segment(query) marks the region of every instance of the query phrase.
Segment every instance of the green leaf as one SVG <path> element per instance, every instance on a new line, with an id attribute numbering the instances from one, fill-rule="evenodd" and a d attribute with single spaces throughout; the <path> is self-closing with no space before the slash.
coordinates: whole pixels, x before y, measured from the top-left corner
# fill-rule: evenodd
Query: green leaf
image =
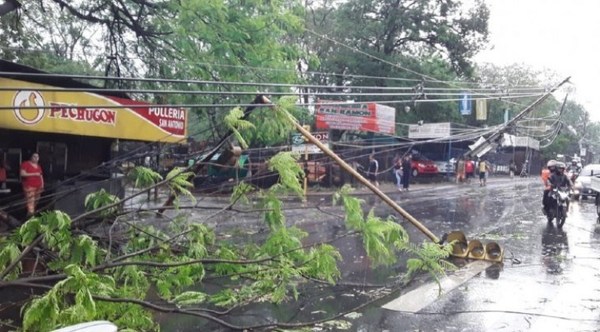
<path id="1" fill-rule="evenodd" d="M 141 166 L 137 166 L 130 170 L 128 174 L 128 178 L 134 181 L 134 187 L 140 189 L 144 189 L 153 186 L 157 183 L 163 180 L 162 176 L 160 174 L 149 168 Z"/>
<path id="2" fill-rule="evenodd" d="M 238 106 L 230 111 L 228 115 L 225 116 L 224 120 L 226 124 L 233 132 L 237 140 L 243 149 L 247 149 L 248 145 L 243 137 L 238 130 L 245 130 L 255 128 L 251 122 L 242 119 L 244 116 L 244 112 Z"/>
<path id="3" fill-rule="evenodd" d="M 205 302 L 208 297 L 208 295 L 204 293 L 200 292 L 192 291 L 188 291 L 182 293 L 178 295 L 173 298 L 173 302 L 180 306 L 187 305 L 197 304 Z"/>
<path id="4" fill-rule="evenodd" d="M 300 179 L 304 176 L 304 172 L 298 162 L 299 154 L 291 152 L 280 152 L 269 160 L 268 164 L 269 170 L 276 171 L 279 175 L 279 183 L 285 188 L 301 196 L 303 195 L 303 190 Z"/>
<path id="5" fill-rule="evenodd" d="M 334 203 L 338 203 L 341 199 L 344 209 L 345 213 L 345 219 L 346 225 L 349 229 L 354 230 L 361 230 L 364 226 L 364 219 L 362 206 L 363 200 L 357 198 L 350 195 L 352 190 L 351 186 L 345 184 L 339 191 L 334 194 L 333 199 Z"/>
<path id="6" fill-rule="evenodd" d="M 172 193 L 178 196 L 183 195 L 189 197 L 193 202 L 197 202 L 194 196 L 191 192 L 190 189 L 194 187 L 193 183 L 190 182 L 194 175 L 194 172 L 186 172 L 185 168 L 179 167 L 175 167 L 167 174 L 166 178 L 168 181 L 168 185 Z"/>

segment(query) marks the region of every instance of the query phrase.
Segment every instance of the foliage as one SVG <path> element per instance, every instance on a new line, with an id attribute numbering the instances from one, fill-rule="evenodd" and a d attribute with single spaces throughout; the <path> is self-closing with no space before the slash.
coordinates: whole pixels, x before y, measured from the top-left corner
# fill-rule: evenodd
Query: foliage
<path id="1" fill-rule="evenodd" d="M 283 205 L 282 201 L 278 198 L 277 194 L 273 189 L 263 195 L 263 199 L 261 205 L 265 210 L 264 220 L 271 231 L 275 231 L 285 227 L 285 216 L 283 212 Z"/>
<path id="2" fill-rule="evenodd" d="M 0 269 L 2 270 L 6 269 L 9 264 L 17 259 L 21 253 L 21 251 L 15 241 L 10 241 L 6 238 L 2 237 L 4 238 L 0 238 Z M 15 269 L 8 274 L 6 278 L 10 280 L 16 279 L 21 271 L 21 265 L 19 264 Z"/>
<path id="3" fill-rule="evenodd" d="M 299 158 L 299 154 L 291 152 L 280 152 L 269 160 L 268 164 L 269 170 L 276 171 L 279 175 L 279 182 L 281 186 L 299 195 L 299 196 L 303 194 L 303 190 L 299 179 L 305 175 L 303 170 L 297 161 Z"/>
<path id="4" fill-rule="evenodd" d="M 142 189 L 147 188 L 153 186 L 163 179 L 161 175 L 153 170 L 149 168 L 142 166 L 136 166 L 128 172 L 128 176 L 133 182 L 135 188 Z"/>
<path id="5" fill-rule="evenodd" d="M 23 329 L 28 330 L 42 330 L 103 318 L 117 323 L 130 314 L 127 320 L 127 326 L 140 329 L 151 329 L 154 325 L 147 312 L 132 304 L 125 304 L 119 305 L 122 310 L 116 310 L 115 306 L 98 305 L 93 297 L 98 296 L 108 297 L 113 296 L 118 297 L 137 292 L 144 297 L 146 292 L 140 293 L 139 288 L 132 291 L 130 287 L 116 288 L 114 276 L 100 275 L 88 271 L 100 261 L 99 256 L 104 255 L 104 250 L 99 250 L 97 242 L 87 235 L 74 236 L 71 232 L 71 220 L 67 215 L 59 211 L 44 212 L 39 216 L 29 220 L 20 228 L 18 236 L 22 245 L 30 244 L 37 236 L 42 236 L 42 243 L 47 247 L 57 253 L 56 259 L 46 264 L 54 269 L 63 270 L 67 277 L 55 284 L 50 291 L 46 292 L 43 296 L 33 299 L 28 305 L 23 308 Z M 15 257 L 14 244 L 6 247 L 11 249 L 12 261 Z"/>
<path id="6" fill-rule="evenodd" d="M 252 129 L 243 131 L 243 135 L 256 146 L 269 146 L 281 144 L 287 141 L 291 132 L 295 130 L 293 123 L 287 120 L 288 116 L 299 117 L 306 119 L 307 110 L 300 109 L 296 106 L 297 98 L 293 96 L 279 98 L 275 109 L 271 107 L 258 109 L 250 113 L 249 120 L 256 126 Z M 280 111 L 281 110 L 286 110 L 287 114 Z"/>
<path id="7" fill-rule="evenodd" d="M 125 215 L 119 217 L 123 226 L 120 234 L 113 233 L 114 224 L 110 227 L 109 236 L 111 241 L 85 234 L 75 233 L 69 216 L 59 211 L 45 212 L 23 224 L 17 234 L 0 244 L 0 268 L 5 270 L 21 256 L 21 249 L 37 241 L 37 245 L 51 251 L 46 266 L 52 269 L 55 283 L 41 295 L 32 299 L 23 309 L 23 329 L 28 330 L 45 330 L 90 320 L 110 320 L 123 329 L 150 331 L 159 328 L 152 319 L 152 310 L 158 306 L 163 310 L 185 314 L 203 313 L 203 317 L 220 322 L 211 306 L 223 307 L 228 311 L 256 302 L 279 304 L 285 301 L 298 300 L 301 295 L 299 285 L 313 278 L 333 285 L 342 277 L 338 264 L 342 257 L 337 248 L 328 243 L 307 243 L 307 232 L 297 227 L 287 225 L 282 196 L 290 193 L 301 194 L 300 179 L 304 175 L 293 154 L 281 153 L 269 160 L 270 169 L 279 173 L 280 183 L 259 193 L 260 205 L 264 210 L 264 221 L 268 232 L 258 239 L 248 238 L 246 242 L 230 236 L 218 235 L 204 223 L 190 218 L 176 217 L 166 225 L 152 226 Z M 449 252 L 434 245 L 410 246 L 407 235 L 402 226 L 391 220 L 382 220 L 371 211 L 365 214 L 360 200 L 351 195 L 351 187 L 344 187 L 334 198 L 342 202 L 346 212 L 346 226 L 353 236 L 361 236 L 367 254 L 374 265 L 388 265 L 396 262 L 397 254 L 403 250 L 415 256 L 409 263 L 409 274 L 424 271 L 439 276 L 447 266 L 442 261 Z M 191 195 L 188 173 L 176 168 L 165 177 L 175 195 Z M 106 193 L 98 192 L 85 202 L 95 208 L 106 206 Z M 19 266 L 4 277 L 5 284 L 17 278 L 21 270 Z M 220 289 L 203 286 L 208 278 L 219 278 Z M 252 188 L 244 184 L 236 189 L 235 196 L 242 197 Z M 290 121 L 295 121 L 284 109 L 276 109 Z M 146 297 L 158 296 L 162 301 L 147 302 Z M 143 171 L 136 174 L 143 177 L 153 173 Z M 34 277 L 27 279 L 35 285 L 36 276 L 34 271 Z M 42 289 L 47 287 L 43 277 L 40 285 Z M 151 182 L 158 178 L 149 177 Z"/>
<path id="8" fill-rule="evenodd" d="M 195 201 L 195 198 L 191 192 L 190 189 L 194 187 L 193 183 L 190 182 L 194 175 L 194 172 L 186 172 L 185 168 L 179 167 L 175 167 L 168 173 L 166 177 L 168 185 L 172 193 L 178 196 L 182 195 L 186 196 Z"/>
<path id="9" fill-rule="evenodd" d="M 49 212 L 44 212 L 38 216 L 30 219 L 19 229 L 19 233 L 21 245 L 30 245 L 40 234 L 43 238 L 43 241 L 50 249 L 58 251 L 61 257 L 67 256 L 70 252 L 70 243 L 73 239 L 70 232 L 71 220 L 69 216 L 65 213 L 60 211 L 51 211 Z"/>
<path id="10" fill-rule="evenodd" d="M 325 280 L 332 284 L 335 284 L 336 280 L 340 278 L 341 274 L 336 263 L 343 259 L 335 247 L 324 244 L 315 248 L 311 248 L 309 253 L 308 253 L 306 266 L 303 268 L 303 272 L 307 274 L 323 280 Z"/>
<path id="11" fill-rule="evenodd" d="M 98 319 L 99 317 L 111 319 L 115 323 L 120 322 L 122 317 L 128 317 L 127 326 L 134 329 L 142 329 L 146 330 L 153 329 L 154 323 L 149 319 L 147 314 L 129 305 L 122 306 L 124 310 L 108 315 L 108 311 L 115 310 L 104 306 L 98 306 L 94 297 L 100 296 L 105 297 L 118 294 L 113 278 L 84 271 L 76 265 L 69 265 L 64 270 L 67 277 L 54 285 L 51 290 L 42 296 L 35 299 L 23 308 L 24 313 L 23 326 L 24 330 L 39 330 L 69 325 Z M 135 311 L 136 315 L 127 314 L 129 311 Z"/>
<path id="12" fill-rule="evenodd" d="M 232 130 L 236 138 L 242 147 L 243 149 L 247 149 L 248 145 L 245 140 L 240 133 L 239 130 L 242 130 L 251 128 L 255 128 L 251 122 L 241 119 L 244 117 L 244 112 L 239 108 L 233 108 L 229 113 L 224 119 L 225 124 Z"/>
<path id="13" fill-rule="evenodd" d="M 363 237 L 363 244 L 366 252 L 375 265 L 388 265 L 396 262 L 396 253 L 400 250 L 404 250 L 407 245 L 409 240 L 408 235 L 402 226 L 391 220 L 382 220 L 374 215 L 372 209 L 365 218 L 362 207 L 362 201 L 355 197 L 350 196 L 351 190 L 350 186 L 345 186 L 334 195 L 334 202 L 342 201 L 346 215 L 346 226 L 350 229 L 355 230 L 361 233 Z"/>
<path id="14" fill-rule="evenodd" d="M 446 54 L 456 70 L 468 72 L 468 58 L 476 53 L 484 44 L 487 40 L 487 25 L 489 17 L 489 11 L 485 4 L 477 1 L 473 7 L 468 8 L 457 1 L 446 1 L 440 2 L 428 1 L 416 3 L 399 4 L 392 1 L 380 1 L 383 6 L 378 9 L 374 6 L 367 9 L 376 13 L 376 20 L 380 25 L 375 27 L 375 32 L 380 31 L 384 37 L 376 43 L 375 47 L 382 50 L 385 55 L 397 50 L 407 51 L 411 44 L 418 44 L 440 50 Z M 361 12 L 347 5 L 344 9 L 350 12 L 351 17 Z M 368 3 L 359 0 L 355 2 L 363 6 Z M 386 15 L 387 10 L 390 14 Z"/>
<path id="15" fill-rule="evenodd" d="M 187 292 L 183 292 L 176 296 L 173 300 L 178 306 L 197 304 L 203 303 L 207 298 L 207 294 L 201 292 L 191 291 L 185 291 Z"/>
<path id="16" fill-rule="evenodd" d="M 374 265 L 378 265 L 382 264 L 389 265 L 397 261 L 396 250 L 404 249 L 408 243 L 408 235 L 402 226 L 392 220 L 388 220 L 384 221 L 374 215 L 373 210 L 368 213 L 367 219 L 362 228 L 364 246 L 366 251 L 370 258 L 374 260 Z"/>
<path id="17" fill-rule="evenodd" d="M 118 211 L 118 207 L 116 204 L 120 201 L 118 197 L 107 192 L 102 188 L 100 191 L 94 192 L 87 195 L 84 202 L 84 205 L 87 211 L 91 211 L 103 208 L 110 205 L 115 205 L 110 208 L 104 209 L 99 213 L 103 216 L 108 216 L 114 214 Z"/>
<path id="18" fill-rule="evenodd" d="M 254 0 L 231 3 L 226 1 L 169 0 L 161 1 L 139 0 L 107 1 L 96 3 L 51 0 L 22 2 L 22 11 L 7 14 L 0 23 L 0 32 L 7 37 L 0 41 L 0 53 L 4 59 L 15 60 L 42 70 L 59 73 L 88 74 L 122 77 L 199 80 L 199 83 L 156 81 L 95 80 L 94 84 L 109 87 L 155 90 L 177 89 L 191 92 L 167 95 L 158 95 L 150 93 L 134 93 L 132 97 L 162 104 L 247 104 L 249 97 L 256 93 L 256 87 L 237 85 L 236 92 L 246 92 L 247 96 L 231 93 L 231 86 L 225 82 L 268 82 L 289 83 L 298 82 L 296 66 L 299 58 L 312 56 L 302 54 L 299 40 L 304 24 L 304 7 L 300 1 L 270 1 Z M 197 121 L 189 121 L 189 135 L 202 139 L 209 139 L 213 133 L 223 129 L 222 122 L 223 114 L 218 107 L 191 108 Z M 271 91 L 290 92 L 286 87 L 273 87 Z M 197 91 L 215 92 L 211 94 L 193 94 Z M 212 81 L 218 84 L 203 84 L 202 80 Z"/>
<path id="19" fill-rule="evenodd" d="M 363 211 L 361 206 L 364 201 L 351 196 L 350 196 L 352 189 L 351 185 L 346 184 L 338 191 L 333 195 L 333 203 L 335 204 L 341 200 L 343 204 L 345 211 L 345 221 L 348 228 L 352 230 L 360 230 L 363 224 L 364 220 Z"/>
<path id="20" fill-rule="evenodd" d="M 239 200 L 243 203 L 248 204 L 250 203 L 247 194 L 254 190 L 253 186 L 242 181 L 238 185 L 234 186 L 231 197 L 231 201 L 232 203 Z"/>
<path id="21" fill-rule="evenodd" d="M 272 1 L 266 2 L 258 0 L 238 2 L 233 5 L 223 1 L 204 2 L 187 0 L 180 3 L 175 20 L 171 22 L 176 28 L 169 38 L 183 61 L 173 63 L 170 58 L 156 59 L 152 71 L 156 70 L 160 77 L 194 78 L 225 82 L 267 82 L 290 83 L 297 81 L 295 66 L 301 52 L 293 40 L 297 39 L 303 26 L 302 16 L 303 10 L 299 1 Z M 236 86 L 235 91 L 248 93 L 248 96 L 229 94 L 231 87 L 225 83 L 216 85 L 184 85 L 183 89 L 200 90 L 210 90 L 220 93 L 211 95 L 183 95 L 171 97 L 175 103 L 236 104 L 248 104 L 252 97 L 256 92 L 256 88 L 251 86 Z M 193 135 L 207 138 L 210 129 L 207 125 L 213 126 L 216 133 L 222 131 L 223 114 L 218 107 L 207 107 L 197 111 L 199 119 L 190 131 Z M 246 130 L 242 135 L 247 142 L 270 142 L 277 130 L 273 130 L 269 125 L 278 125 L 271 117 L 267 116 L 257 120 L 247 119 L 258 127 L 256 131 Z M 290 92 L 285 88 L 272 87 L 269 91 Z M 266 115 L 266 110 L 258 109 L 254 111 L 259 115 Z"/>
<path id="22" fill-rule="evenodd" d="M 453 264 L 445 260 L 452 252 L 452 244 L 446 244 L 442 246 L 431 242 L 425 242 L 418 246 L 414 244 L 410 244 L 404 248 L 405 251 L 416 256 L 415 258 L 410 258 L 407 262 L 408 271 L 407 272 L 407 278 L 419 272 L 426 272 L 430 274 L 438 284 L 440 293 L 442 290 L 440 282 L 440 277 L 444 275 L 446 270 L 455 270 L 456 268 Z"/>

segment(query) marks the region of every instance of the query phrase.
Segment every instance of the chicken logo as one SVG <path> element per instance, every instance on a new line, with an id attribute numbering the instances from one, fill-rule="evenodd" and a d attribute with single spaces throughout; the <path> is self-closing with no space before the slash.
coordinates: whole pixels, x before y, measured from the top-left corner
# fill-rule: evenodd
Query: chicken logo
<path id="1" fill-rule="evenodd" d="M 45 103 L 40 93 L 36 91 L 29 91 L 25 90 L 23 91 L 19 91 L 15 96 L 13 104 L 14 106 L 14 113 L 17 119 L 24 124 L 29 125 L 33 125 L 39 122 L 44 117 L 45 111 Z"/>

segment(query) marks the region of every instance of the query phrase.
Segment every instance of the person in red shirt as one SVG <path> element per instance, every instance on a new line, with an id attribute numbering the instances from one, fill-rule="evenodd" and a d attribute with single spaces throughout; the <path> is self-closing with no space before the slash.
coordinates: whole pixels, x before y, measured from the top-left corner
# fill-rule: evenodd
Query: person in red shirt
<path id="1" fill-rule="evenodd" d="M 9 167 L 4 158 L 0 153 L 0 190 L 2 190 L 6 189 L 7 171 L 8 169 L 9 171 Z"/>
<path id="2" fill-rule="evenodd" d="M 20 168 L 20 172 L 24 195 L 26 200 L 27 216 L 31 216 L 35 213 L 36 205 L 39 200 L 44 187 L 43 171 L 39 163 L 39 153 L 33 153 L 28 161 L 23 162 Z"/>
<path id="3" fill-rule="evenodd" d="M 469 158 L 467 158 L 465 162 L 465 166 L 466 180 L 467 183 L 470 183 L 472 178 L 474 177 L 475 167 L 474 162 Z"/>

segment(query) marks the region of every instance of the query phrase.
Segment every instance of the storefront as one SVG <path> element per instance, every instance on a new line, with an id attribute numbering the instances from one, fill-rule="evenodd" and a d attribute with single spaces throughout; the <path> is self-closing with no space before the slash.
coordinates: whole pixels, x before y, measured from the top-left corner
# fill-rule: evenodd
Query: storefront
<path id="1" fill-rule="evenodd" d="M 0 60 L 0 156 L 8 166 L 7 183 L 13 193 L 19 192 L 19 164 L 34 152 L 40 153 L 40 163 L 43 168 L 47 187 L 54 187 L 73 177 L 84 175 L 86 179 L 107 176 L 101 172 L 99 166 L 106 165 L 118 149 L 120 141 L 131 141 L 163 143 L 185 143 L 187 123 L 186 109 L 156 106 L 128 98 L 126 94 L 118 92 L 96 93 L 96 87 L 61 76 L 54 76 L 32 68 Z"/>

